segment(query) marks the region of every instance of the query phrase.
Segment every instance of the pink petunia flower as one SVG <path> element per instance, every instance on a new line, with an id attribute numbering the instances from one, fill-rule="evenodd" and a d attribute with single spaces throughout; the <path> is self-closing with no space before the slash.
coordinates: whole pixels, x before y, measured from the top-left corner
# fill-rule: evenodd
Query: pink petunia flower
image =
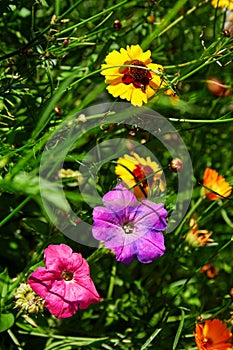
<path id="1" fill-rule="evenodd" d="M 65 318 L 70 317 L 75 314 L 78 309 L 86 309 L 91 304 L 100 301 L 100 297 L 90 276 L 90 270 L 87 261 L 83 258 L 81 254 L 74 253 L 70 247 L 64 244 L 58 245 L 49 245 L 44 252 L 44 257 L 45 267 L 39 267 L 29 277 L 28 282 L 32 289 L 41 297 L 45 300 L 45 306 L 52 314 L 58 318 Z"/>

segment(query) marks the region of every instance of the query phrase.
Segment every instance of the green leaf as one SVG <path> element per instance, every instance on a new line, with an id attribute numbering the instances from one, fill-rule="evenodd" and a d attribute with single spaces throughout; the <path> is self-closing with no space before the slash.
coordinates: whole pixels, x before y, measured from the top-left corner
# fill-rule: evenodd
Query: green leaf
<path id="1" fill-rule="evenodd" d="M 183 309 L 181 309 L 181 318 L 177 331 L 173 344 L 172 350 L 175 350 L 177 346 L 183 327 L 184 323 L 185 314 Z"/>
<path id="2" fill-rule="evenodd" d="M 140 350 L 145 350 L 154 339 L 160 332 L 162 329 L 163 328 L 159 328 L 155 330 L 149 338 L 142 346 Z"/>
<path id="3" fill-rule="evenodd" d="M 0 332 L 3 332 L 12 327 L 14 323 L 14 315 L 11 313 L 8 313 L 4 314 L 0 314 Z"/>
<path id="4" fill-rule="evenodd" d="M 9 284 L 10 280 L 7 269 L 6 269 L 1 273 L 0 274 L 0 290 L 1 302 L 1 306 L 3 301 L 3 300 L 6 295 L 8 294 Z"/>
<path id="5" fill-rule="evenodd" d="M 49 6 L 45 0 L 41 0 L 40 3 L 43 5 L 41 6 L 49 7 Z"/>

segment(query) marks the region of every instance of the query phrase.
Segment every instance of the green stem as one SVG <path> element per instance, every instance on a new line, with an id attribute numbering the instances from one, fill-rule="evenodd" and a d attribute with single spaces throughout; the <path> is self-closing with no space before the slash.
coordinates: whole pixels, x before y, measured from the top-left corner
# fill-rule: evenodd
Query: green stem
<path id="1" fill-rule="evenodd" d="M 203 199 L 202 195 L 192 207 L 190 210 L 183 219 L 182 221 L 176 230 L 174 234 L 174 235 L 178 236 L 178 235 L 182 229 L 186 221 L 188 221 L 196 210 L 203 200 Z"/>
<path id="2" fill-rule="evenodd" d="M 125 0 L 107 9 L 103 10 L 103 11 L 98 13 L 93 16 L 86 19 L 70 27 L 65 29 L 57 34 L 55 34 L 55 36 L 62 35 L 74 29 L 76 29 L 82 25 L 89 22 L 94 20 L 103 15 L 123 5 L 129 1 L 127 0 Z"/>
<path id="3" fill-rule="evenodd" d="M 201 2 L 198 5 L 194 6 L 183 15 L 182 15 L 174 21 L 168 26 L 163 30 L 160 32 L 158 36 L 161 36 L 162 35 L 173 27 L 178 23 L 184 19 L 185 17 L 189 15 L 203 5 L 204 5 L 209 2 L 209 0 L 205 0 Z"/>
<path id="4" fill-rule="evenodd" d="M 107 299 L 111 299 L 113 292 L 115 282 L 116 272 L 116 261 L 115 261 L 112 267 L 111 275 L 109 285 L 107 296 Z"/>
<path id="5" fill-rule="evenodd" d="M 23 349 L 20 344 L 18 340 L 10 329 L 9 328 L 7 332 L 10 337 L 14 343 L 17 347 L 18 350 L 23 350 Z"/>
<path id="6" fill-rule="evenodd" d="M 109 250 L 106 248 L 102 246 L 104 245 L 100 244 L 98 248 L 99 249 L 97 249 L 86 259 L 88 262 L 89 263 L 91 262 L 92 263 L 97 261 L 103 257 L 106 253 Z"/>
<path id="7" fill-rule="evenodd" d="M 185 0 L 183 1 L 178 1 L 174 7 L 168 12 L 163 21 L 148 37 L 143 41 L 142 45 L 144 49 L 149 47 L 149 46 L 153 40 L 157 37 L 159 37 L 165 33 L 181 21 L 187 16 L 191 14 L 199 8 L 209 2 L 209 0 L 205 0 L 194 6 L 183 15 L 176 19 L 170 24 L 167 27 L 166 24 L 169 23 L 172 19 L 172 17 L 176 16 L 180 9 L 181 8 L 183 7 L 186 2 Z"/>
<path id="8" fill-rule="evenodd" d="M 31 198 L 31 196 L 30 196 L 26 198 L 14 209 L 14 210 L 0 222 L 0 227 L 1 227 L 9 221 L 16 213 L 26 205 L 26 203 L 28 203 Z"/>
<path id="9" fill-rule="evenodd" d="M 223 119 L 220 118 L 216 120 L 203 120 L 187 119 L 170 118 L 168 118 L 169 121 L 178 122 L 196 123 L 206 123 L 208 124 L 229 122 L 233 122 L 233 118 Z"/>

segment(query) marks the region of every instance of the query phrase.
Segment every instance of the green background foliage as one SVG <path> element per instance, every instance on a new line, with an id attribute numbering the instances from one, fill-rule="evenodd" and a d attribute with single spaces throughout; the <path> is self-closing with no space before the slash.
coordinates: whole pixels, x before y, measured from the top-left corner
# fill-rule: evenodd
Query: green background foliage
<path id="1" fill-rule="evenodd" d="M 232 286 L 232 248 L 231 244 L 233 207 L 231 198 L 215 202 L 203 201 L 196 209 L 199 227 L 213 232 L 214 243 L 204 247 L 193 248 L 188 246 L 184 238 L 189 230 L 188 220 L 175 232 L 165 234 L 166 252 L 164 256 L 150 264 L 144 265 L 136 261 L 127 266 L 116 262 L 113 253 L 103 249 L 99 255 L 94 248 L 84 247 L 66 237 L 54 227 L 48 218 L 41 202 L 39 183 L 39 166 L 45 144 L 62 122 L 75 114 L 79 115 L 84 108 L 95 104 L 115 101 L 107 92 L 100 66 L 110 51 L 138 44 L 145 50 L 150 49 L 153 62 L 164 65 L 167 80 L 181 98 L 175 105 L 169 102 L 168 98 L 159 93 L 157 100 L 148 104 L 150 108 L 160 113 L 172 123 L 183 139 L 192 159 L 194 174 L 194 189 L 190 210 L 194 207 L 200 195 L 203 174 L 206 167 L 214 168 L 233 185 L 232 143 L 233 129 L 232 122 L 233 96 L 216 97 L 207 89 L 206 80 L 214 76 L 223 81 L 228 88 L 232 88 L 232 57 L 233 39 L 223 34 L 226 11 L 213 8 L 210 1 L 197 2 L 192 0 L 168 1 L 108 0 L 91 1 L 23 1 L 5 0 L 0 2 L 0 131 L 1 135 L 0 182 L 0 286 L 1 302 L 0 317 L 0 349 L 62 349 L 146 349 L 179 350 L 195 348 L 193 333 L 197 316 L 215 317 L 232 322 L 232 300 L 229 293 Z M 92 278 L 103 300 L 67 319 L 58 320 L 45 310 L 43 315 L 23 315 L 14 308 L 14 291 L 42 262 L 44 249 L 50 244 L 66 243 L 89 260 Z M 146 137 L 142 132 L 133 132 L 124 126 L 106 126 L 84 135 L 75 145 L 66 160 L 66 166 L 78 171 L 78 164 L 89 150 L 103 140 L 118 136 L 138 141 Z M 147 139 L 147 146 L 160 161 L 167 177 L 168 190 L 166 200 L 167 210 L 172 211 L 176 194 L 176 175 L 169 170 L 170 155 L 152 139 Z M 63 187 L 73 208 L 82 218 L 91 223 L 91 209 L 82 200 L 77 188 L 68 182 Z M 101 196 L 113 187 L 118 182 L 113 170 L 116 163 L 109 161 L 100 169 L 97 186 Z M 214 263 L 219 273 L 214 279 L 208 279 L 204 273 L 200 273 L 200 268 L 207 263 Z M 57 205 L 56 194 L 48 192 L 48 198 Z M 121 21 L 121 28 L 113 27 L 116 20 Z"/>

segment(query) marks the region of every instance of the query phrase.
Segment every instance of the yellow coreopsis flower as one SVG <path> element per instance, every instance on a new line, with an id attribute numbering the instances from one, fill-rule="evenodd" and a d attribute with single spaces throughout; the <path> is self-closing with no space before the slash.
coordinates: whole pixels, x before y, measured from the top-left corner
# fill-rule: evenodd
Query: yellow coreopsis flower
<path id="1" fill-rule="evenodd" d="M 133 152 L 131 155 L 125 155 L 117 160 L 117 165 L 115 169 L 115 172 L 120 178 L 127 187 L 132 189 L 136 197 L 140 199 L 147 197 L 149 188 L 151 189 L 157 186 L 161 192 L 165 190 L 165 183 L 161 178 L 163 173 L 158 163 L 154 161 L 149 157 L 144 158 Z"/>
<path id="2" fill-rule="evenodd" d="M 213 7 L 218 8 L 216 7 L 221 8 L 227 8 L 229 10 L 233 10 L 233 0 L 212 0 L 212 3 Z"/>
<path id="3" fill-rule="evenodd" d="M 106 64 L 101 65 L 102 70 L 101 74 L 105 76 L 105 81 L 108 85 L 107 89 L 109 93 L 115 97 L 119 97 L 131 102 L 134 106 L 142 106 L 143 103 L 147 103 L 148 99 L 154 95 L 158 89 L 164 89 L 164 93 L 167 95 L 175 95 L 174 91 L 168 87 L 163 78 L 164 69 L 161 65 L 152 63 L 150 50 L 144 52 L 139 45 L 130 45 L 125 49 L 121 48 L 119 52 L 115 50 L 108 54 L 105 60 Z"/>

